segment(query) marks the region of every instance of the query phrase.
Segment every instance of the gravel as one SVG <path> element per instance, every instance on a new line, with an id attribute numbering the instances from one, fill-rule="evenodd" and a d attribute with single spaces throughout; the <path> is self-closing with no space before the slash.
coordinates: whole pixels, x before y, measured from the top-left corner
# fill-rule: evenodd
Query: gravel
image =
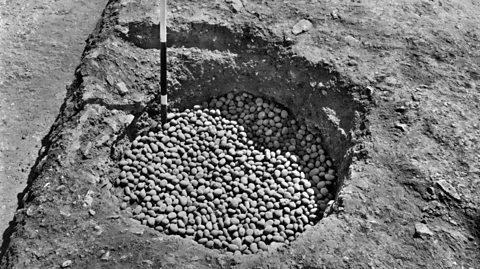
<path id="1" fill-rule="evenodd" d="M 322 215 L 328 202 L 333 199 L 336 174 L 333 164 L 322 147 L 318 132 L 295 120 L 289 112 L 276 103 L 245 93 L 238 93 L 214 98 L 209 103 L 172 114 L 169 122 L 163 125 L 160 132 L 153 132 L 137 137 L 119 162 L 120 171 L 116 184 L 124 188 L 124 198 L 120 207 L 124 210 L 131 206 L 133 216 L 144 224 L 163 232 L 192 238 L 207 247 L 248 254 L 267 250 L 270 243 L 288 243 L 308 227 L 313 226 Z"/>

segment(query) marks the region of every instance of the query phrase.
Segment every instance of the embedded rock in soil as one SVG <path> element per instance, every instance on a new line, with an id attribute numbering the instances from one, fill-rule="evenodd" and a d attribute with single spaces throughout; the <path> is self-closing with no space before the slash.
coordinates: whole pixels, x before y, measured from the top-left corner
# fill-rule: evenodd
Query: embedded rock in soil
<path id="1" fill-rule="evenodd" d="M 303 19 L 302 20 L 298 22 L 298 23 L 294 25 L 292 29 L 292 33 L 295 35 L 298 35 L 304 32 L 306 32 L 310 30 L 313 26 L 311 22 L 309 20 Z"/>
<path id="2" fill-rule="evenodd" d="M 119 163 L 122 170 L 116 183 L 124 188 L 124 201 L 132 204 L 134 217 L 146 225 L 166 233 L 190 237 L 210 248 L 221 248 L 245 254 L 255 253 L 272 243 L 289 243 L 308 227 L 316 223 L 322 215 L 327 203 L 334 198 L 333 183 L 336 179 L 335 170 L 321 145 L 321 139 L 314 136 L 306 126 L 291 117 L 287 111 L 274 103 L 246 93 L 231 94 L 212 99 L 209 103 L 169 115 L 169 121 L 162 126 L 161 131 L 138 137 L 133 141 L 131 149 L 125 151 L 123 160 Z M 120 208 L 125 209 L 127 204 L 122 204 Z"/>

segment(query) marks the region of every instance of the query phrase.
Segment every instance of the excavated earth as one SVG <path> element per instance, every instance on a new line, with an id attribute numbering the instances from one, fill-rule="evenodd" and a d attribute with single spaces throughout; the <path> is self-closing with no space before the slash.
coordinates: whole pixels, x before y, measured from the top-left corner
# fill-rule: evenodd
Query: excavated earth
<path id="1" fill-rule="evenodd" d="M 335 180 L 328 189 L 330 199 L 319 201 L 320 219 L 298 230 L 298 237 L 287 244 L 271 243 L 262 251 L 227 252 L 224 248 L 206 247 L 188 236 L 170 235 L 146 225 L 156 220 L 134 211 L 136 201 L 125 198 L 121 174 L 136 157 L 125 160 L 129 149 L 138 145 L 137 136 L 152 137 L 159 128 L 159 9 L 157 1 L 112 0 L 108 3 L 96 28 L 87 41 L 87 45 L 59 115 L 46 138 L 2 247 L 1 268 L 405 268 L 477 268 L 480 264 L 480 157 L 479 153 L 480 5 L 472 1 L 396 1 L 392 3 L 369 1 L 214 1 L 206 3 L 191 1 L 169 2 L 168 47 L 169 105 L 181 112 L 228 94 L 243 94 L 278 104 L 315 136 L 330 158 L 327 165 L 336 168 Z M 302 156 L 308 151 L 299 149 L 296 153 Z M 303 165 L 307 166 L 309 157 L 305 157 Z"/>

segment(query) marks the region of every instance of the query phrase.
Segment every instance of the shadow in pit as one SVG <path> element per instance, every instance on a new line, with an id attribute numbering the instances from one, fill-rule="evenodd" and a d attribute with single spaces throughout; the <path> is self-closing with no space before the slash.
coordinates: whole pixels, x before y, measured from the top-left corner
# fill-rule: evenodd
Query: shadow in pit
<path id="1" fill-rule="evenodd" d="M 2 260 L 8 248 L 10 241 L 11 235 L 13 234 L 14 230 L 14 225 L 15 221 L 13 220 L 12 219 L 9 223 L 9 225 L 2 235 L 2 244 L 0 247 L 0 265 L 3 264 Z"/>
<path id="2" fill-rule="evenodd" d="M 291 46 L 294 42 L 284 40 L 274 39 L 259 28 L 254 25 L 245 24 L 235 30 L 223 25 L 203 23 L 189 23 L 187 27 L 179 29 L 167 28 L 168 38 L 167 44 L 169 47 L 174 46 L 190 48 L 194 48 L 223 51 L 228 51 L 240 54 L 245 53 L 245 50 L 254 51 L 265 51 L 277 47 L 286 47 Z M 159 34 L 159 25 L 145 22 L 131 22 L 127 24 L 129 30 L 126 34 L 119 31 L 119 35 L 124 39 L 143 49 L 160 49 Z M 273 39 L 269 41 L 265 40 Z"/>
<path id="3" fill-rule="evenodd" d="M 478 209 L 473 212 L 472 211 L 474 210 L 470 209 L 466 212 L 463 212 L 464 217 L 468 220 L 468 228 L 473 236 L 477 242 L 478 243 L 480 243 L 480 210 Z"/>

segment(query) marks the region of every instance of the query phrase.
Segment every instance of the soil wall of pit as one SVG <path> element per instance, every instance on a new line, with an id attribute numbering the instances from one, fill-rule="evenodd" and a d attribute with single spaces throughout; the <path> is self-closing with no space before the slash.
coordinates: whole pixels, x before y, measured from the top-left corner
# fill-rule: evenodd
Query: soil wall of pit
<path id="1" fill-rule="evenodd" d="M 352 134 L 364 127 L 362 115 L 367 111 L 360 98 L 368 95 L 367 90 L 348 83 L 328 65 L 297 56 L 290 51 L 287 44 L 262 35 L 259 30 L 248 27 L 236 29 L 224 26 L 198 23 L 193 23 L 188 27 L 180 27 L 176 30 L 169 28 L 169 63 L 170 69 L 169 92 L 170 106 L 181 110 L 206 101 L 213 97 L 223 95 L 229 92 L 245 92 L 274 101 L 289 109 L 297 119 L 304 121 L 309 127 L 320 131 L 316 134 L 323 139 L 323 143 L 342 176 L 338 182 L 340 187 L 347 173 L 352 154 L 348 152 L 354 144 Z M 127 23 L 128 27 L 119 35 L 131 44 L 143 49 L 154 58 L 158 53 L 158 25 L 151 21 Z M 160 105 L 156 102 L 160 97 L 155 94 L 147 110 L 154 114 Z M 151 65 L 157 66 L 157 61 Z"/>

